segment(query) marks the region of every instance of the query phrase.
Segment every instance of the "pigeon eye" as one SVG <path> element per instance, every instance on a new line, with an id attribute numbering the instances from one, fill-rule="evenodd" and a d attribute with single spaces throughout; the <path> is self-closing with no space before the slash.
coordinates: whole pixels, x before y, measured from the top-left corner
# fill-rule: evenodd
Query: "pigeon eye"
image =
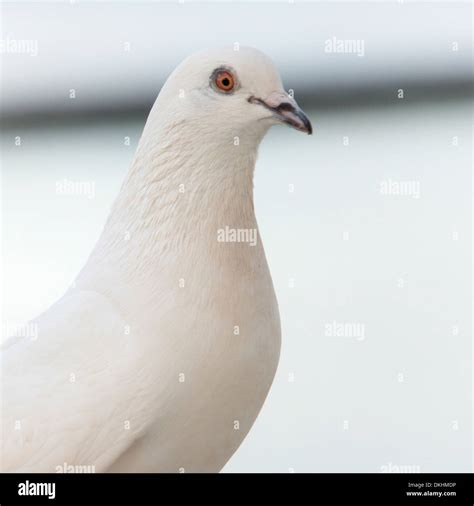
<path id="1" fill-rule="evenodd" d="M 235 85 L 235 81 L 233 75 L 229 71 L 223 70 L 225 71 L 219 71 L 214 78 L 214 82 L 217 88 L 225 92 L 231 92 Z"/>

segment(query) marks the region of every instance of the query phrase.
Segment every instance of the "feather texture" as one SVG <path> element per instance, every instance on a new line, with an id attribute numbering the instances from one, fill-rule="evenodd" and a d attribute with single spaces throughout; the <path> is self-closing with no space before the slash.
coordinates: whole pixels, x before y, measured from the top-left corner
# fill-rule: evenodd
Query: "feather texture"
<path id="1" fill-rule="evenodd" d="M 2 471 L 54 472 L 61 464 L 95 466 L 96 472 L 219 471 L 239 446 L 261 408 L 275 374 L 280 348 L 280 326 L 277 304 L 255 216 L 253 201 L 253 176 L 258 147 L 268 128 L 277 121 L 267 108 L 251 103 L 250 97 L 283 93 L 280 79 L 271 61 L 256 50 L 243 48 L 239 51 L 215 50 L 194 55 L 178 67 L 163 88 L 149 116 L 133 162 L 99 240 L 73 286 L 56 304 L 36 319 L 38 339 L 12 339 L 2 348 Z M 240 88 L 228 96 L 216 92 L 208 83 L 216 67 L 224 64 L 234 72 Z M 255 242 L 239 240 L 218 241 L 218 232 L 225 229 L 255 232 Z"/>

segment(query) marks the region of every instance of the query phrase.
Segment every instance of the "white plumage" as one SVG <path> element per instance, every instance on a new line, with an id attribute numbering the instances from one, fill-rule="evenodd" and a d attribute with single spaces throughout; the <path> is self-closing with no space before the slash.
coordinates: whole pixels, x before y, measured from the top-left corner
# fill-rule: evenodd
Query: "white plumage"
<path id="1" fill-rule="evenodd" d="M 74 285 L 58 302 L 36 319 L 38 339 L 12 338 L 2 347 L 2 436 L 1 471 L 28 472 L 54 472 L 62 464 L 95 466 L 96 472 L 219 471 L 235 451 L 253 424 L 270 387 L 277 365 L 280 347 L 280 327 L 277 303 L 259 235 L 255 244 L 217 241 L 219 229 L 258 231 L 253 204 L 253 172 L 259 143 L 271 125 L 282 121 L 310 134 L 312 126 L 293 100 L 286 95 L 271 60 L 252 48 L 208 50 L 188 58 L 176 69 L 165 84 L 149 116 L 133 162 L 99 240 Z M 228 72 L 235 80 L 232 91 L 216 88 L 215 73 Z"/>

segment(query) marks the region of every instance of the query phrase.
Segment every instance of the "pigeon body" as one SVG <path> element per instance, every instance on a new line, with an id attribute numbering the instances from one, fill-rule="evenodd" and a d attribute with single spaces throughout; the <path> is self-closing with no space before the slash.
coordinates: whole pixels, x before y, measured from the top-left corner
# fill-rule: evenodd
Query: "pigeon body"
<path id="1" fill-rule="evenodd" d="M 95 472 L 216 472 L 224 466 L 250 429 L 266 397 L 276 370 L 280 348 L 280 327 L 278 307 L 255 216 L 253 201 L 253 174 L 259 143 L 271 125 L 283 122 L 310 134 L 310 122 L 284 90 L 276 69 L 267 57 L 252 48 L 208 50 L 186 59 L 167 80 L 150 113 L 134 159 L 99 240 L 72 288 L 55 304 L 36 319 L 38 339 L 12 338 L 2 347 L 2 446 L 0 470 L 6 472 L 56 472 L 61 465 L 94 466 Z"/>

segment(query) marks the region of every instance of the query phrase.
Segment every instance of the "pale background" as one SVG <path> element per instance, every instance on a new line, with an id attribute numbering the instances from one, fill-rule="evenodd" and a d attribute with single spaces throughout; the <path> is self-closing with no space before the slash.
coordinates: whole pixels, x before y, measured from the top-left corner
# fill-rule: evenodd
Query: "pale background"
<path id="1" fill-rule="evenodd" d="M 405 470 L 432 472 L 472 471 L 472 241 L 472 9 L 469 3 L 292 3 L 284 2 L 114 3 L 46 3 L 2 4 L 2 40 L 35 40 L 38 45 L 38 56 L 3 51 L 1 88 L 3 328 L 34 317 L 58 298 L 73 280 L 95 242 L 131 160 L 148 111 L 166 76 L 187 54 L 211 45 L 233 43 L 255 46 L 270 55 L 282 72 L 283 80 L 311 119 L 316 132 L 311 138 L 285 128 L 274 128 L 263 142 L 256 173 L 255 192 L 257 214 L 280 306 L 283 334 L 281 362 L 272 390 L 252 431 L 224 470 L 230 472 L 375 472 Z M 326 39 L 362 39 L 365 55 L 324 53 Z M 56 183 L 65 180 L 95 183 L 93 196 L 57 194 Z M 336 321 L 364 328 L 363 338 L 327 336 L 326 325 Z M 421 193 L 403 196 L 381 193 L 382 182 L 412 181 Z M 69 89 L 76 89 L 76 99 L 69 99 Z M 404 89 L 404 99 L 396 98 L 398 89 Z"/>

